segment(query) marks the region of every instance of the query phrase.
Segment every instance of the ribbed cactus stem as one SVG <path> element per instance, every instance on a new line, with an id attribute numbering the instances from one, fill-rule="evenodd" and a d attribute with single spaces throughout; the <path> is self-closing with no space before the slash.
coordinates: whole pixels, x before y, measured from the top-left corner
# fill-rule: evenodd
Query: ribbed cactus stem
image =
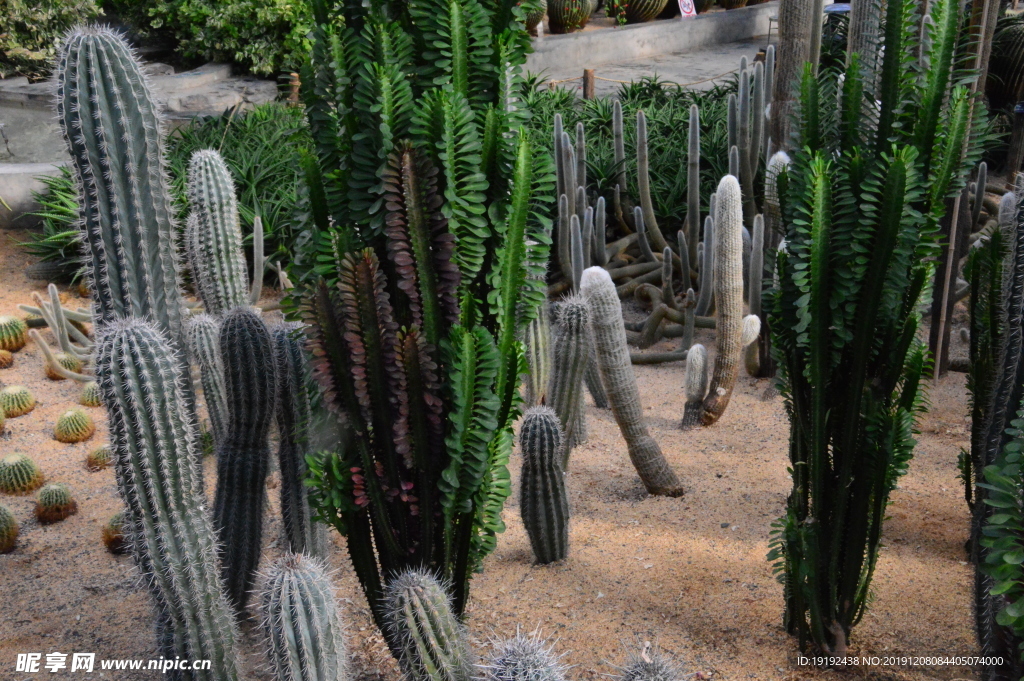
<path id="1" fill-rule="evenodd" d="M 692 345 L 693 338 L 696 319 L 695 311 L 697 296 L 691 287 L 687 292 L 683 304 L 684 319 L 683 330 L 680 346 L 680 350 L 688 350 Z"/>
<path id="2" fill-rule="evenodd" d="M 634 223 L 637 235 L 637 242 L 644 260 L 648 262 L 657 262 L 648 237 L 648 230 L 642 209 L 638 206 L 634 208 Z"/>
<path id="3" fill-rule="evenodd" d="M 527 406 L 533 406 L 544 403 L 547 395 L 549 382 L 552 372 L 552 365 L 550 337 L 551 336 L 548 305 L 545 300 L 535 317 L 526 328 L 524 344 L 530 372 L 525 382 L 525 401 Z"/>
<path id="4" fill-rule="evenodd" d="M 765 116 L 765 128 L 762 132 L 763 141 L 761 151 L 766 159 L 769 157 L 769 150 L 772 146 L 772 142 L 767 127 L 768 122 L 770 119 L 770 111 L 773 100 L 776 54 L 775 45 L 769 45 L 766 50 L 766 56 L 764 66 L 764 89 L 765 107 L 763 115 Z"/>
<path id="5" fill-rule="evenodd" d="M 987 177 L 987 163 L 983 161 L 978 164 L 977 170 L 976 189 L 974 193 L 974 199 L 971 212 L 971 222 L 967 229 L 972 230 L 977 227 L 979 221 L 985 195 L 986 191 Z"/>
<path id="6" fill-rule="evenodd" d="M 228 412 L 224 381 L 224 369 L 221 357 L 218 337 L 219 333 L 219 321 L 207 314 L 199 314 L 190 318 L 186 328 L 187 344 L 191 360 L 199 367 L 201 381 L 210 424 L 210 429 L 215 445 L 223 440 L 228 418 Z"/>
<path id="7" fill-rule="evenodd" d="M 687 197 L 686 240 L 691 249 L 687 256 L 689 260 L 696 261 L 696 248 L 700 238 L 701 221 L 700 214 L 700 142 L 699 109 L 695 104 L 690 106 L 689 117 L 687 170 Z M 684 276 L 689 276 L 685 269 Z"/>
<path id="8" fill-rule="evenodd" d="M 565 681 L 567 667 L 559 661 L 561 656 L 554 653 L 553 644 L 544 639 L 537 630 L 525 635 L 517 629 L 514 636 L 492 642 L 493 651 L 485 664 L 481 665 L 483 673 L 483 681 Z"/>
<path id="9" fill-rule="evenodd" d="M 764 145 L 763 141 L 765 125 L 765 78 L 764 63 L 755 62 L 753 69 L 751 104 L 751 137 L 749 151 L 749 164 L 751 172 L 751 192 L 753 193 L 753 183 L 757 173 Z"/>
<path id="10" fill-rule="evenodd" d="M 238 611 L 244 609 L 252 586 L 260 555 L 269 455 L 268 432 L 274 415 L 277 385 L 272 338 L 262 319 L 249 308 L 237 308 L 225 315 L 218 338 L 223 364 L 229 418 L 223 441 L 217 444 L 217 485 L 214 509 L 214 520 L 223 548 L 221 557 L 223 577 L 231 602 Z"/>
<path id="11" fill-rule="evenodd" d="M 738 121 L 738 139 L 737 146 L 739 154 L 739 161 L 738 165 L 740 173 L 736 176 L 740 181 L 743 198 L 744 222 L 749 225 L 753 219 L 752 168 L 751 163 L 752 153 L 750 72 L 745 68 L 741 68 L 739 83 L 737 111 Z"/>
<path id="12" fill-rule="evenodd" d="M 662 265 L 662 299 L 665 305 L 673 309 L 677 308 L 672 280 L 673 276 L 672 265 L 672 253 L 670 248 L 666 247 L 663 252 Z"/>
<path id="13" fill-rule="evenodd" d="M 728 164 L 729 172 L 728 174 L 739 179 L 742 173 L 740 159 L 741 157 L 740 152 L 738 147 L 734 145 L 730 147 L 728 159 Z"/>
<path id="14" fill-rule="evenodd" d="M 612 126 L 613 128 L 613 158 L 615 163 L 616 173 L 616 183 L 622 193 L 627 190 L 627 178 L 625 166 L 625 157 L 624 134 L 623 119 L 621 103 L 618 99 L 614 99 L 613 104 Z"/>
<path id="15" fill-rule="evenodd" d="M 599 197 L 595 205 L 594 222 L 594 240 L 592 249 L 593 257 L 593 265 L 603 266 L 607 265 L 608 259 L 606 249 L 607 230 L 606 223 L 606 203 L 604 197 Z"/>
<path id="16" fill-rule="evenodd" d="M 1007 228 L 1015 224 L 1017 211 L 1017 201 L 1014 192 L 1007 192 L 1001 199 L 999 203 L 997 220 L 998 224 L 1001 228 Z"/>
<path id="17" fill-rule="evenodd" d="M 554 117 L 553 126 L 553 152 L 556 168 L 556 196 L 559 197 L 567 192 L 564 169 L 564 160 L 562 146 L 563 136 L 563 120 L 561 114 L 556 113 Z"/>
<path id="18" fill-rule="evenodd" d="M 576 128 L 575 153 L 576 159 L 576 187 L 585 189 L 587 185 L 586 172 L 586 162 L 587 158 L 584 126 L 582 122 L 578 122 Z"/>
<path id="19" fill-rule="evenodd" d="M 564 434 L 564 465 L 567 469 L 570 450 L 586 439 L 586 426 L 584 413 L 583 384 L 585 373 L 591 357 L 589 328 L 590 324 L 590 313 L 586 301 L 580 296 L 574 295 L 563 300 L 559 306 L 557 331 L 554 348 L 551 379 L 548 391 L 548 404 L 553 408 L 561 423 Z"/>
<path id="20" fill-rule="evenodd" d="M 739 119 L 737 106 L 738 104 L 736 94 L 730 93 L 727 99 L 727 145 L 730 149 L 739 144 L 739 129 L 738 131 Z"/>
<path id="21" fill-rule="evenodd" d="M 576 190 L 575 207 L 576 211 L 575 214 L 582 225 L 585 212 L 588 207 L 586 193 L 584 186 L 577 186 Z"/>
<path id="22" fill-rule="evenodd" d="M 602 381 L 617 423 L 626 441 L 630 458 L 649 493 L 677 497 L 683 493 L 681 484 L 665 459 L 656 441 L 650 436 L 643 419 L 643 412 L 638 389 L 629 354 L 619 298 L 609 273 L 602 268 L 594 267 L 585 270 L 580 289 L 588 302 Z"/>
<path id="23" fill-rule="evenodd" d="M 325 525 L 313 521 L 308 488 L 304 483 L 308 470 L 306 456 L 310 451 L 309 434 L 313 413 L 310 397 L 311 375 L 303 349 L 300 324 L 283 324 L 274 328 L 273 333 L 278 389 L 276 417 L 279 437 L 278 462 L 281 476 L 280 499 L 284 530 L 292 552 L 316 556 L 324 555 L 326 547 Z"/>
<path id="24" fill-rule="evenodd" d="M 700 287 L 696 310 L 697 316 L 708 316 L 713 308 L 714 282 L 714 265 L 712 254 L 714 250 L 715 230 L 714 218 L 710 215 L 705 218 L 704 233 L 704 240 L 702 244 L 702 251 L 700 257 Z"/>
<path id="25" fill-rule="evenodd" d="M 564 477 L 563 458 L 563 436 L 559 418 L 553 409 L 543 406 L 531 408 L 525 413 L 520 431 L 520 444 L 523 458 L 520 501 L 521 514 L 537 564 L 545 564 L 565 559 L 568 549 L 569 509 Z"/>
<path id="26" fill-rule="evenodd" d="M 744 299 L 748 299 L 749 295 L 749 278 L 750 264 L 752 245 L 752 238 L 750 233 L 745 226 L 741 228 L 742 248 L 742 265 L 743 287 L 743 293 Z"/>
<path id="27" fill-rule="evenodd" d="M 646 116 L 643 111 L 637 111 L 637 186 L 642 209 L 645 222 L 651 244 L 659 251 L 663 250 L 667 244 L 660 230 L 654 210 L 650 190 L 648 137 Z"/>
<path id="28" fill-rule="evenodd" d="M 759 214 L 755 217 L 748 277 L 748 307 L 750 314 L 758 317 L 763 327 L 762 309 L 762 297 L 764 270 L 764 223 L 763 216 Z M 748 375 L 756 377 L 760 375 L 760 352 L 758 344 L 751 344 L 744 349 L 744 362 Z"/>
<path id="29" fill-rule="evenodd" d="M 778 183 L 780 174 L 786 171 L 791 160 L 788 154 L 783 151 L 778 151 L 771 157 L 766 165 L 765 175 L 764 202 L 765 235 L 767 247 L 775 248 L 778 244 L 776 235 L 781 234 L 781 198 L 779 194 Z"/>
<path id="30" fill-rule="evenodd" d="M 677 244 L 679 251 L 681 263 L 681 277 L 684 288 L 689 288 L 691 281 L 691 262 L 687 238 L 683 230 L 677 231 Z"/>
<path id="31" fill-rule="evenodd" d="M 581 235 L 582 240 L 583 260 L 584 268 L 592 266 L 592 257 L 594 234 L 594 208 L 589 206 L 585 209 Z"/>
<path id="32" fill-rule="evenodd" d="M 134 557 L 157 604 L 160 652 L 165 658 L 202 659 L 211 661 L 211 670 L 193 672 L 184 678 L 217 681 L 238 679 L 234 622 L 220 579 L 216 537 L 206 507 L 198 460 L 196 427 L 183 409 L 185 401 L 180 365 L 163 331 L 151 322 L 133 318 L 108 324 L 97 348 L 97 373 L 107 410 L 119 492 L 126 505 L 126 535 Z"/>
<path id="33" fill-rule="evenodd" d="M 563 133 L 563 161 L 566 184 L 567 184 L 565 193 L 568 199 L 568 210 L 569 214 L 574 214 L 577 210 L 576 202 L 577 190 L 575 170 L 576 166 L 576 159 L 575 150 L 568 133 Z"/>
<path id="34" fill-rule="evenodd" d="M 573 291 L 578 291 L 582 274 L 585 268 L 582 238 L 580 226 L 580 222 L 577 215 L 574 214 L 570 216 L 570 259 L 572 271 L 572 287 Z"/>
<path id="35" fill-rule="evenodd" d="M 708 394 L 703 405 L 702 421 L 703 425 L 711 425 L 720 418 L 728 404 L 738 375 L 741 349 L 740 343 L 743 323 L 742 220 L 741 194 L 739 184 L 735 177 L 728 175 L 723 177 L 718 187 L 715 223 L 716 229 L 714 253 L 716 321 L 716 352 L 715 363 Z"/>
<path id="36" fill-rule="evenodd" d="M 278 560 L 266 573 L 259 596 L 261 606 L 262 624 L 270 666 L 276 681 L 346 681 L 349 677 L 347 653 L 344 638 L 344 624 L 337 604 L 334 588 L 327 573 L 326 564 L 307 555 L 291 553 Z"/>
<path id="37" fill-rule="evenodd" d="M 705 396 L 707 392 L 708 380 L 707 352 L 705 346 L 697 343 L 688 349 L 684 387 L 686 399 L 681 427 L 686 430 L 699 426 L 703 402 Z"/>
<path id="38" fill-rule="evenodd" d="M 568 281 L 572 282 L 570 219 L 571 212 L 567 194 L 562 194 L 559 198 L 558 204 L 557 241 L 558 263 L 563 277 Z"/>

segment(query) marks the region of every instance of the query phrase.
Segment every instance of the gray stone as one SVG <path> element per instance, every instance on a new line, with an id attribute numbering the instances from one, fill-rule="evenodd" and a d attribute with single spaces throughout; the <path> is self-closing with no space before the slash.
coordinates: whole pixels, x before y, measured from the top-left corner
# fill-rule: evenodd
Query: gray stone
<path id="1" fill-rule="evenodd" d="M 37 211 L 42 207 L 33 199 L 33 192 L 42 192 L 46 186 L 36 178 L 46 175 L 54 176 L 60 173 L 60 164 L 46 163 L 0 163 L 0 197 L 4 201 L 0 203 L 0 229 L 33 227 L 39 220 L 25 214 Z"/>

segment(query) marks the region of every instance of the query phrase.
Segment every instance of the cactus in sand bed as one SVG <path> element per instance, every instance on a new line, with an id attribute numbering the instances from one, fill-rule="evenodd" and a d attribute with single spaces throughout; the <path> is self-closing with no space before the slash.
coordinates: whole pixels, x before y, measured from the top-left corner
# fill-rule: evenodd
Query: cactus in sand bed
<path id="1" fill-rule="evenodd" d="M 540 406 L 526 410 L 520 431 L 520 443 L 523 459 L 521 474 L 520 508 L 523 520 L 537 564 L 545 564 L 565 559 L 568 550 L 569 510 L 564 477 L 564 458 L 563 449 L 565 442 L 558 416 L 550 407 Z"/>
<path id="2" fill-rule="evenodd" d="M 63 352 L 58 352 L 53 355 L 55 361 L 65 370 L 77 374 L 81 374 L 83 367 L 82 361 L 72 354 Z M 66 376 L 59 372 L 48 363 L 44 367 L 45 375 L 51 380 L 58 381 L 65 380 Z"/>
<path id="3" fill-rule="evenodd" d="M 261 318 L 249 308 L 235 308 L 224 318 L 219 335 L 219 345 L 225 369 L 225 391 L 229 416 L 223 440 L 216 445 L 217 463 L 217 485 L 213 518 L 223 548 L 221 552 L 222 573 L 229 597 L 238 611 L 245 607 L 259 561 L 266 490 L 265 481 L 269 465 L 268 431 L 275 412 L 277 377 L 275 369 L 273 339 Z"/>
<path id="4" fill-rule="evenodd" d="M 229 170 L 218 151 L 206 149 L 195 152 L 192 156 L 188 167 L 188 194 L 191 211 L 187 222 L 186 239 L 189 260 L 199 295 L 208 313 L 216 316 L 250 303 L 250 296 L 234 183 Z"/>
<path id="5" fill-rule="evenodd" d="M 614 677 L 616 681 L 679 681 L 684 678 L 683 671 L 677 663 L 662 652 L 656 643 L 652 645 L 649 641 L 642 641 L 638 639 L 636 648 L 631 648 L 625 665 L 619 669 L 619 673 Z"/>
<path id="6" fill-rule="evenodd" d="M 471 651 L 463 625 L 455 617 L 447 590 L 430 571 L 423 568 L 410 568 L 392 577 L 384 588 L 384 607 L 390 639 L 397 645 L 396 655 L 402 671 L 410 681 L 470 681 L 474 676 Z"/>
<path id="7" fill-rule="evenodd" d="M 122 510 L 114 514 L 103 527 L 101 535 L 104 544 L 111 553 L 118 554 L 124 553 L 127 548 L 125 537 L 125 530 L 126 512 Z"/>
<path id="8" fill-rule="evenodd" d="M 586 439 L 586 426 L 583 397 L 583 381 L 586 368 L 590 360 L 590 313 L 585 299 L 577 294 L 563 300 L 558 306 L 558 322 L 554 347 L 553 369 L 548 390 L 548 404 L 556 413 L 564 431 L 563 448 L 563 468 L 567 468 L 570 450 Z"/>
<path id="9" fill-rule="evenodd" d="M 78 509 L 77 503 L 73 497 L 70 488 L 65 483 L 52 483 L 44 486 L 38 491 L 35 511 L 35 515 L 41 523 L 47 524 L 61 521 L 76 513 Z"/>
<path id="10" fill-rule="evenodd" d="M 27 388 L 23 386 L 14 385 L 3 388 L 0 392 L 0 411 L 6 418 L 15 418 L 31 412 L 36 407 L 36 401 Z"/>
<path id="11" fill-rule="evenodd" d="M 589 0 L 548 0 L 547 9 L 549 31 L 554 34 L 570 33 L 581 29 L 588 23 L 591 9 Z"/>
<path id="12" fill-rule="evenodd" d="M 308 438 L 312 412 L 310 397 L 310 377 L 300 338 L 301 326 L 297 324 L 282 324 L 273 329 L 278 388 L 278 394 L 276 418 L 279 436 L 278 462 L 281 474 L 280 498 L 284 529 L 292 552 L 316 556 L 323 556 L 325 545 L 324 524 L 313 522 L 309 497 L 309 489 L 304 483 L 308 470 L 305 457 L 309 450 Z"/>
<path id="13" fill-rule="evenodd" d="M 20 495 L 28 494 L 42 485 L 44 481 L 44 475 L 35 462 L 25 455 L 20 453 L 15 453 L 4 458 L 0 463 L 0 491 L 7 494 Z"/>
<path id="14" fill-rule="evenodd" d="M 190 357 L 199 367 L 201 383 L 210 423 L 210 429 L 215 445 L 222 441 L 228 418 L 228 411 L 224 380 L 224 369 L 218 339 L 220 322 L 206 313 L 192 316 L 187 322 L 186 331 L 187 346 Z"/>
<path id="15" fill-rule="evenodd" d="M 183 408 L 186 403 L 180 365 L 164 333 L 154 323 L 133 318 L 109 324 L 97 348 L 97 372 L 108 414 L 118 488 L 126 506 L 131 550 L 156 603 L 160 654 L 168 658 L 209 659 L 211 670 L 197 670 L 184 678 L 199 681 L 234 681 L 238 676 L 233 615 L 223 591 L 217 560 L 216 536 L 206 508 L 197 453 L 198 430 Z"/>
<path id="16" fill-rule="evenodd" d="M 84 406 L 91 407 L 98 407 L 102 406 L 102 399 L 99 388 L 98 383 L 94 381 L 89 381 L 83 384 L 79 399 L 79 403 Z"/>
<path id="17" fill-rule="evenodd" d="M 708 377 L 706 348 L 701 344 L 695 344 L 689 348 L 686 359 L 686 371 L 684 380 L 686 401 L 684 407 L 684 414 L 681 426 L 684 430 L 699 426 L 703 401 L 707 391 Z"/>
<path id="18" fill-rule="evenodd" d="M 690 106 L 689 117 L 687 171 L 687 213 L 685 231 L 686 242 L 689 248 L 688 256 L 690 261 L 696 262 L 697 258 L 696 248 L 700 240 L 701 221 L 700 216 L 700 143 L 699 108 L 694 104 Z M 689 272 L 684 272 L 684 289 L 689 287 Z"/>
<path id="19" fill-rule="evenodd" d="M 0 369 L 5 369 L 9 368 L 14 365 L 14 360 L 13 353 L 9 351 L 4 349 L 0 349 Z"/>
<path id="20" fill-rule="evenodd" d="M 483 673 L 483 681 L 565 681 L 567 668 L 561 661 L 561 656 L 554 653 L 553 643 L 542 637 L 538 629 L 526 635 L 517 629 L 516 635 L 506 638 L 491 641 L 492 650 L 485 663 L 478 665 Z"/>
<path id="21" fill-rule="evenodd" d="M 19 525 L 16 519 L 9 509 L 0 503 L 0 554 L 8 553 L 14 549 L 19 532 Z"/>
<path id="22" fill-rule="evenodd" d="M 77 443 L 89 439 L 95 432 L 95 425 L 91 417 L 80 409 L 75 408 L 64 412 L 58 419 L 54 427 L 53 434 L 55 439 L 64 443 Z"/>
<path id="23" fill-rule="evenodd" d="M 756 215 L 754 221 L 754 227 L 750 252 L 747 281 L 747 288 L 748 306 L 750 314 L 757 316 L 760 321 L 762 330 L 764 329 L 764 318 L 762 314 L 762 295 L 764 272 L 764 221 L 762 215 Z M 748 375 L 762 378 L 761 369 L 760 343 L 746 345 L 744 352 L 744 362 Z M 762 331 L 761 336 L 765 335 Z"/>
<path id="24" fill-rule="evenodd" d="M 327 573 L 326 564 L 310 556 L 292 552 L 277 561 L 266 571 L 258 598 L 261 606 L 262 628 L 266 638 L 270 667 L 276 681 L 345 681 L 349 678 L 343 621 L 337 605 L 334 588 Z"/>
<path id="25" fill-rule="evenodd" d="M 701 245 L 702 249 L 698 257 L 700 277 L 700 288 L 696 308 L 696 315 L 701 316 L 709 315 L 713 311 L 714 299 L 714 260 L 712 256 L 714 251 L 715 227 L 713 215 L 705 217 L 704 228 L 704 239 Z"/>
<path id="26" fill-rule="evenodd" d="M 613 413 L 627 444 L 630 458 L 649 493 L 670 496 L 682 495 L 682 486 L 665 459 L 657 443 L 650 435 L 643 420 L 643 413 L 626 339 L 621 307 L 615 287 L 608 272 L 601 267 L 591 267 L 584 272 L 581 289 L 590 309 L 596 349 L 603 384 L 607 392 Z"/>
<path id="27" fill-rule="evenodd" d="M 103 445 L 89 452 L 86 459 L 86 466 L 89 471 L 99 471 L 108 467 L 112 462 L 112 448 L 108 445 Z"/>
<path id="28" fill-rule="evenodd" d="M 15 317 L 4 315 L 0 317 L 0 349 L 11 352 L 15 352 L 23 348 L 27 342 L 28 325 L 23 321 Z"/>

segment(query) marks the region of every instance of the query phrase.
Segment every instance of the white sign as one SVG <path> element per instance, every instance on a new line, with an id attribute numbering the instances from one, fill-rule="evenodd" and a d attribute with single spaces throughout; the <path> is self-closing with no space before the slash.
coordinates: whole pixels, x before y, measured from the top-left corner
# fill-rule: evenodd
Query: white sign
<path id="1" fill-rule="evenodd" d="M 692 18 L 698 16 L 694 5 L 693 0 L 677 0 L 680 8 L 681 18 Z"/>

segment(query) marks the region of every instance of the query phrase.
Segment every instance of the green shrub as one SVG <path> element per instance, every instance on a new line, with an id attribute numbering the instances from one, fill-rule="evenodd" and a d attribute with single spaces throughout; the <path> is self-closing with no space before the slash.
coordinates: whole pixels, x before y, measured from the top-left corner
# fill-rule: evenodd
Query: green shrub
<path id="1" fill-rule="evenodd" d="M 98 7 L 95 0 L 0 0 L 0 15 L 5 21 L 0 27 L 0 77 L 4 78 L 15 75 L 24 75 L 34 80 L 48 75 L 57 43 L 67 29 L 77 24 L 88 22 L 98 14 Z"/>

